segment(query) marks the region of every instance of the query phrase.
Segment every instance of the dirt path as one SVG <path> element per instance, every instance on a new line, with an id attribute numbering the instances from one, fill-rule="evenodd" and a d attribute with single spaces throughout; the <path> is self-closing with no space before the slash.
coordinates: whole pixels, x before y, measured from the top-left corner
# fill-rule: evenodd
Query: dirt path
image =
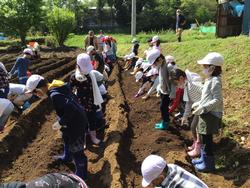
<path id="1" fill-rule="evenodd" d="M 191 138 L 190 131 L 176 129 L 173 124 L 169 131 L 159 131 L 154 129 L 154 124 L 160 120 L 159 105 L 160 107 L 160 100 L 153 96 L 149 100 L 145 101 L 140 98 L 135 100 L 134 96 L 140 86 L 135 83 L 133 75 L 131 77 L 127 71 L 126 73 L 122 73 L 122 89 L 125 96 L 129 113 L 129 127 L 124 136 L 119 157 L 119 161 L 122 167 L 123 180 L 126 182 L 126 187 L 141 187 L 141 177 L 140 166 L 144 158 L 150 154 L 157 154 L 165 158 L 168 163 L 174 163 L 179 165 L 185 169 L 196 175 L 206 182 L 209 187 L 217 188 L 232 187 L 250 187 L 250 150 L 242 147 L 237 143 L 228 137 L 225 138 L 223 134 L 215 138 L 216 144 L 217 171 L 216 174 L 208 174 L 196 173 L 191 164 L 190 163 L 190 159 L 186 153 L 186 145 L 190 142 Z M 229 98 L 226 95 L 226 102 Z M 237 162 L 238 166 L 233 167 Z"/>

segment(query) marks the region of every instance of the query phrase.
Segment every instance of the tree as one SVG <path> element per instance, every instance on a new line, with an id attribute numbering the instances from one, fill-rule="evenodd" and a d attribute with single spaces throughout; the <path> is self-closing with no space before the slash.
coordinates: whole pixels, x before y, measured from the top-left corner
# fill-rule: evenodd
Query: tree
<path id="1" fill-rule="evenodd" d="M 35 0 L 37 1 L 31 0 L 1 0 L 0 3 L 0 17 L 1 21 L 0 23 L 0 27 L 5 33 L 10 34 L 19 35 L 21 39 L 22 45 L 25 45 L 25 41 L 26 35 L 31 26 L 35 26 L 39 25 L 39 24 L 42 19 L 42 10 L 43 0 Z"/>
<path id="2" fill-rule="evenodd" d="M 48 14 L 48 26 L 52 34 L 53 34 L 57 41 L 59 45 L 59 46 L 63 46 L 68 36 L 74 29 L 76 24 L 75 15 L 72 11 L 69 10 L 64 8 L 61 8 L 55 7 L 52 12 Z"/>

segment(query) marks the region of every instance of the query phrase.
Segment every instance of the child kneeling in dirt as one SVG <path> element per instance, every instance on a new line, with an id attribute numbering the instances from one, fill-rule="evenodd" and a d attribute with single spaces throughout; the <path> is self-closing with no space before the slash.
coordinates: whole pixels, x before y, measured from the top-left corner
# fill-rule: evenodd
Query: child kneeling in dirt
<path id="1" fill-rule="evenodd" d="M 170 188 L 174 187 L 183 188 L 208 188 L 208 186 L 202 181 L 197 177 L 192 174 L 179 166 L 174 164 L 167 164 L 165 160 L 161 157 L 156 155 L 149 155 L 143 162 L 141 166 L 141 172 L 143 177 L 142 184 L 143 187 L 147 187 L 151 185 L 155 187 Z"/>
<path id="2" fill-rule="evenodd" d="M 4 129 L 4 127 L 10 115 L 14 109 L 14 107 L 10 100 L 4 98 L 0 98 L 0 133 L 2 133 Z"/>
<path id="3" fill-rule="evenodd" d="M 62 137 L 64 141 L 64 154 L 61 156 L 57 156 L 56 159 L 60 159 L 66 162 L 70 162 L 73 158 L 76 168 L 76 174 L 83 179 L 87 179 L 87 158 L 84 153 L 84 148 L 83 150 L 85 132 L 88 125 L 88 121 L 85 112 L 84 108 L 79 104 L 77 99 L 75 95 L 71 91 L 69 85 L 59 80 L 55 80 L 54 79 L 52 83 L 48 83 L 42 76 L 36 75 L 32 75 L 28 80 L 26 85 L 27 93 L 32 93 L 40 98 L 45 98 L 49 95 L 52 101 L 54 107 L 60 120 L 53 125 L 53 129 L 59 129 L 62 133 Z"/>
<path id="4" fill-rule="evenodd" d="M 34 180 L 27 182 L 16 182 L 8 183 L 1 185 L 0 183 L 0 187 L 5 188 L 42 188 L 40 187 L 47 188 L 56 188 L 54 187 L 63 188 L 88 188 L 87 184 L 80 178 L 77 176 L 73 174 L 63 173 L 50 173 L 52 174 L 47 174 Z"/>

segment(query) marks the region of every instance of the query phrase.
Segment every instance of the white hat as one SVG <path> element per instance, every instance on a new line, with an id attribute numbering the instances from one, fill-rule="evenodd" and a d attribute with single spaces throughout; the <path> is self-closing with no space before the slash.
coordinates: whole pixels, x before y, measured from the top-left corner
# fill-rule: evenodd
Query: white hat
<path id="1" fill-rule="evenodd" d="M 128 60 L 133 59 L 135 57 L 135 53 L 134 52 L 130 54 L 124 57 L 126 58 L 124 59 Z"/>
<path id="2" fill-rule="evenodd" d="M 143 73 L 144 72 L 141 71 L 137 72 L 135 76 L 136 80 L 136 82 L 140 82 L 138 81 L 143 77 Z"/>
<path id="3" fill-rule="evenodd" d="M 86 51 L 87 51 L 88 54 L 95 49 L 95 47 L 91 45 L 89 46 L 88 46 Z"/>
<path id="4" fill-rule="evenodd" d="M 145 75 L 148 77 L 155 75 L 159 74 L 158 73 L 158 72 L 157 68 L 153 68 Z"/>
<path id="5" fill-rule="evenodd" d="M 201 60 L 197 61 L 198 64 L 205 65 L 211 65 L 218 66 L 222 66 L 224 62 L 224 59 L 222 55 L 216 52 L 212 52 L 208 54 Z"/>
<path id="6" fill-rule="evenodd" d="M 157 49 L 153 49 L 149 51 L 147 55 L 147 58 L 146 58 L 149 63 L 149 64 L 153 65 L 155 62 L 155 61 L 160 55 L 161 54 L 159 50 Z"/>
<path id="7" fill-rule="evenodd" d="M 29 48 L 27 48 L 23 50 L 23 54 L 27 54 L 32 56 L 33 55 L 33 51 Z"/>
<path id="8" fill-rule="evenodd" d="M 135 38 L 133 38 L 132 43 L 138 43 L 138 40 Z"/>
<path id="9" fill-rule="evenodd" d="M 167 55 L 166 57 L 165 55 L 165 59 L 167 63 L 171 63 L 176 61 L 175 60 L 173 56 L 169 55 Z"/>
<path id="10" fill-rule="evenodd" d="M 149 155 L 143 162 L 141 166 L 141 170 L 143 178 L 142 182 L 142 186 L 145 187 L 149 186 L 153 180 L 160 176 L 167 164 L 165 160 L 161 157 L 156 155 Z"/>
<path id="11" fill-rule="evenodd" d="M 77 65 L 79 66 L 80 70 L 81 73 L 85 74 L 89 74 L 93 69 L 93 65 L 91 64 L 91 60 L 89 55 L 85 53 L 81 53 L 83 54 L 79 54 L 77 57 Z"/>
<path id="12" fill-rule="evenodd" d="M 144 60 L 142 59 L 144 58 L 140 58 L 136 61 L 136 65 L 138 65 L 142 64 Z"/>
<path id="13" fill-rule="evenodd" d="M 152 39 L 151 43 L 154 43 L 160 40 L 159 36 L 154 36 Z"/>
<path id="14" fill-rule="evenodd" d="M 30 93 L 34 91 L 37 87 L 40 81 L 45 79 L 43 78 L 45 77 L 43 77 L 39 75 L 33 74 L 35 75 L 30 76 L 26 83 L 26 92 L 24 93 Z"/>

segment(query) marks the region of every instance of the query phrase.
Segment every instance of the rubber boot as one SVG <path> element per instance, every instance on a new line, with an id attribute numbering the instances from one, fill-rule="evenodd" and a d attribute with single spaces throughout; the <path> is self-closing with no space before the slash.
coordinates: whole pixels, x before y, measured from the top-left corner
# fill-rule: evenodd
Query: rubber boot
<path id="1" fill-rule="evenodd" d="M 181 37 L 178 37 L 178 42 L 181 42 Z"/>
<path id="2" fill-rule="evenodd" d="M 23 104 L 22 109 L 23 111 L 30 107 L 30 103 L 27 101 Z"/>
<path id="3" fill-rule="evenodd" d="M 191 157 L 194 158 L 192 157 L 196 157 L 200 155 L 201 145 L 198 141 L 197 143 L 196 141 L 194 149 L 188 152 L 187 154 Z"/>
<path id="4" fill-rule="evenodd" d="M 76 169 L 75 174 L 84 180 L 88 179 L 87 178 L 87 158 L 84 153 L 83 151 L 80 151 L 75 153 L 74 152 L 73 157 Z"/>
<path id="5" fill-rule="evenodd" d="M 100 144 L 101 141 L 98 139 L 97 139 L 96 135 L 96 131 L 90 131 L 90 137 L 92 142 L 97 145 Z"/>
<path id="6" fill-rule="evenodd" d="M 167 128 L 167 123 L 163 121 L 159 123 L 158 122 L 155 126 L 155 129 L 162 130 L 166 130 Z"/>
<path id="7" fill-rule="evenodd" d="M 214 156 L 209 156 L 204 154 L 204 158 L 203 162 L 195 165 L 195 169 L 200 172 L 211 172 L 215 171 L 215 163 Z"/>
<path id="8" fill-rule="evenodd" d="M 63 155 L 54 156 L 55 161 L 56 160 L 60 160 L 64 162 L 71 162 L 72 160 L 72 156 L 69 150 L 69 148 L 68 144 L 65 144 L 64 147 L 64 151 Z"/>
<path id="9" fill-rule="evenodd" d="M 204 157 L 205 153 L 203 148 L 201 148 L 200 154 L 201 152 L 200 157 L 201 158 L 193 159 L 192 161 L 193 166 L 194 165 L 202 163 L 204 161 Z"/>
<path id="10" fill-rule="evenodd" d="M 189 151 L 193 150 L 195 146 L 196 140 L 193 140 L 193 144 L 192 145 L 188 147 L 188 151 Z"/>

